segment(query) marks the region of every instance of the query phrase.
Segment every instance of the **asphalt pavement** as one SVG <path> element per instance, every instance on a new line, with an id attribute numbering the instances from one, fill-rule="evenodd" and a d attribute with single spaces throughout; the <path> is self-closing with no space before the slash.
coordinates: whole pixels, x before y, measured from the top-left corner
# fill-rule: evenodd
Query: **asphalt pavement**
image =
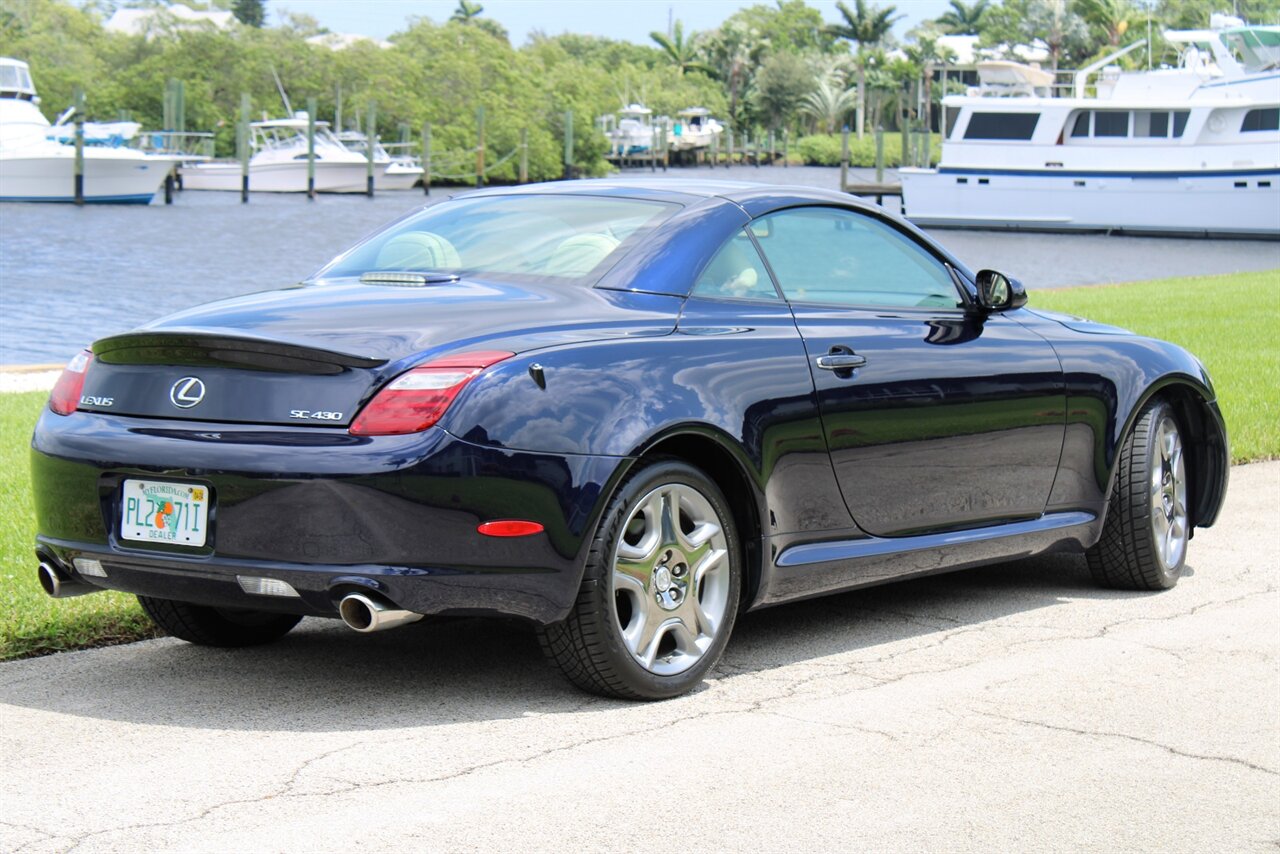
<path id="1" fill-rule="evenodd" d="M 1081 560 L 1064 556 L 1034 559 L 780 607 L 742 618 L 720 668 L 701 691 L 657 705 L 606 701 L 576 692 L 543 663 L 531 632 L 519 623 L 471 620 L 431 623 L 360 637 L 335 622 L 309 620 L 275 646 L 235 651 L 206 650 L 166 639 L 0 665 L 0 849 L 9 852 L 543 850 L 1273 851 L 1280 845 L 1280 535 L 1275 522 L 1280 493 L 1280 462 L 1235 468 L 1221 523 L 1194 538 L 1187 575 L 1170 593 L 1136 594 L 1095 589 Z"/>

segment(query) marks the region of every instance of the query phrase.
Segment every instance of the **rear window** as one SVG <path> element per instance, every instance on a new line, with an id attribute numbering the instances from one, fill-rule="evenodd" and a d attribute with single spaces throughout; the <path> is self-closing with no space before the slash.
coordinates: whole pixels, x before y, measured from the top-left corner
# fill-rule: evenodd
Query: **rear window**
<path id="1" fill-rule="evenodd" d="M 435 205 L 390 226 L 330 263 L 316 278 L 354 277 L 377 272 L 436 273 L 514 281 L 548 280 L 574 284 L 592 284 L 635 244 L 679 209 L 674 204 L 644 200 L 574 195 L 521 195 L 466 198 Z"/>

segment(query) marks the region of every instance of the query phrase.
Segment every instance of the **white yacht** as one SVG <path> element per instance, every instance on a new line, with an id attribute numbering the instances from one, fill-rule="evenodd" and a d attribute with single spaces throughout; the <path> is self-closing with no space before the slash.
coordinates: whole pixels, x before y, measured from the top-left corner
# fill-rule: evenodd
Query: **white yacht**
<path id="1" fill-rule="evenodd" d="M 250 126 L 252 155 L 249 162 L 249 187 L 252 192 L 306 192 L 308 181 L 308 121 L 304 113 L 292 118 L 253 122 Z M 330 131 L 328 123 L 317 121 L 315 125 L 315 190 L 327 193 L 364 193 L 367 186 L 367 165 L 365 157 L 347 150 Z M 209 190 L 240 191 L 242 168 L 237 160 L 183 164 L 181 168 L 183 190 Z M 375 164 L 375 179 L 386 167 Z"/>
<path id="2" fill-rule="evenodd" d="M 693 107 L 677 112 L 677 120 L 672 129 L 672 141 L 671 146 L 674 151 L 696 150 L 710 147 L 717 136 L 723 132 L 724 126 L 710 115 L 710 111 L 702 107 Z"/>
<path id="3" fill-rule="evenodd" d="M 75 147 L 48 137 L 54 130 L 37 106 L 38 100 L 27 63 L 11 58 L 0 58 L 0 201 L 70 202 L 74 200 Z M 176 162 L 171 158 L 149 155 L 123 146 L 86 144 L 83 151 L 84 173 L 84 201 L 91 203 L 150 203 Z"/>
<path id="4" fill-rule="evenodd" d="M 420 161 L 407 152 L 412 143 L 395 143 L 388 145 L 379 140 L 374 142 L 375 190 L 405 190 L 410 189 L 423 178 L 424 170 Z M 335 136 L 344 147 L 364 158 L 368 149 L 368 137 L 360 131 L 349 130 L 336 133 Z M 388 149 L 393 147 L 406 153 L 391 154 Z"/>
<path id="5" fill-rule="evenodd" d="M 900 169 L 905 213 L 917 225 L 1280 237 L 1280 27 L 1228 26 L 1219 29 L 1165 32 L 1166 40 L 1182 47 L 1180 68 L 1124 73 L 1111 64 L 1119 53 L 1075 73 L 1068 97 L 1053 97 L 1053 76 L 1036 68 L 1005 62 L 979 63 L 980 86 L 943 100 L 947 128 L 938 169 Z"/>

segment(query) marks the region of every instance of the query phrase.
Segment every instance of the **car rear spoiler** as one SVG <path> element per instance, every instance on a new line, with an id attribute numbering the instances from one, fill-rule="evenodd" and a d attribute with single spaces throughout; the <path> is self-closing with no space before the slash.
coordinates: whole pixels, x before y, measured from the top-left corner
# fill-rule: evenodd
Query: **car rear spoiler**
<path id="1" fill-rule="evenodd" d="M 386 364 L 387 360 L 334 351 L 306 344 L 241 336 L 214 334 L 198 331 L 167 330 L 132 332 L 100 339 L 91 346 L 95 359 L 107 364 L 213 366 L 288 373 L 319 374 L 336 374 L 347 368 L 373 369 Z"/>

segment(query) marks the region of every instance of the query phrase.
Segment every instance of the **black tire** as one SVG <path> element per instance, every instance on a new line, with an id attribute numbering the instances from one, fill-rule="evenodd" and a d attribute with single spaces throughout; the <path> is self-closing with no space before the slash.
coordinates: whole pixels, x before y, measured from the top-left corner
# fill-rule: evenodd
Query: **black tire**
<path id="1" fill-rule="evenodd" d="M 1158 399 L 1150 402 L 1143 409 L 1121 448 L 1116 479 L 1108 505 L 1101 538 L 1086 554 L 1088 566 L 1095 581 L 1102 586 L 1117 589 L 1150 591 L 1170 589 L 1175 586 L 1185 564 L 1190 529 L 1186 509 L 1186 467 L 1181 461 L 1181 443 L 1176 416 L 1168 404 Z M 1162 522 L 1156 518 L 1158 510 L 1152 505 L 1159 498 L 1152 479 L 1164 471 L 1159 441 L 1168 436 L 1161 431 L 1172 428 L 1177 443 L 1182 495 L 1183 529 L 1181 546 L 1174 554 L 1168 545 L 1162 547 Z"/>
<path id="2" fill-rule="evenodd" d="M 579 594 L 566 620 L 538 629 L 542 650 L 571 683 L 586 691 L 608 697 L 636 700 L 658 700 L 679 696 L 693 689 L 718 661 L 728 641 L 737 615 L 741 584 L 741 551 L 731 509 L 718 486 L 699 469 L 676 459 L 658 458 L 638 465 L 616 491 L 602 517 L 591 545 Z M 672 487 L 659 501 L 667 502 L 670 495 L 691 496 L 694 489 L 713 511 L 724 537 L 722 550 L 707 539 L 708 553 L 723 554 L 700 570 L 703 558 L 674 557 L 674 574 L 685 581 L 680 604 L 662 603 L 667 591 L 657 579 L 645 592 L 615 590 L 614 561 L 619 544 L 641 512 L 641 502 Z M 663 673 L 648 669 L 628 647 L 624 635 L 628 596 L 635 596 L 650 618 L 661 608 L 673 608 L 671 615 L 692 613 L 682 609 L 723 610 L 699 658 L 679 673 Z M 680 640 L 671 640 L 678 647 L 651 661 L 652 668 L 678 667 L 683 657 L 693 658 L 680 650 Z M 669 638 L 655 636 L 650 647 L 659 651 Z M 654 576 L 672 560 L 672 550 L 667 550 Z M 676 512 L 682 529 L 691 518 Z M 659 542 L 659 553 L 674 543 Z M 648 605 L 648 596 L 654 597 L 657 605 Z"/>
<path id="3" fill-rule="evenodd" d="M 284 636 L 301 620 L 302 616 L 244 609 L 224 609 L 138 595 L 137 599 L 148 616 L 169 635 L 194 644 L 221 647 L 241 647 L 270 643 Z"/>

